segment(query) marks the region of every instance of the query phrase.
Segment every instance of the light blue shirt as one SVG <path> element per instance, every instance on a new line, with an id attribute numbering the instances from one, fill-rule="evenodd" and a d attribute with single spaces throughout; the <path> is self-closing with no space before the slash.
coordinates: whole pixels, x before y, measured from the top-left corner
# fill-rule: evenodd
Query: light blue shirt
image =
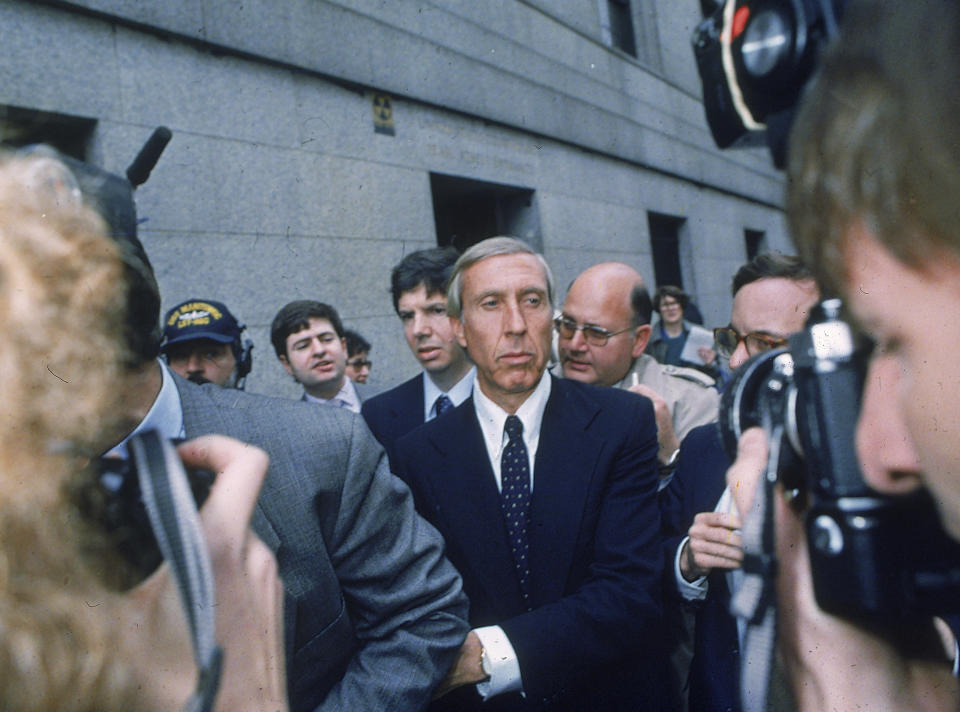
<path id="1" fill-rule="evenodd" d="M 162 384 L 159 394 L 145 417 L 137 427 L 118 444 L 107 453 L 107 457 L 114 457 L 127 458 L 127 443 L 135 435 L 150 430 L 156 430 L 163 436 L 169 438 L 185 438 L 185 433 L 182 406 L 177 388 L 168 366 L 159 358 L 158 361 L 162 376 Z"/>
<path id="2" fill-rule="evenodd" d="M 447 395 L 455 407 L 461 404 L 472 394 L 475 377 L 476 368 L 474 365 L 449 391 L 444 392 L 434 383 L 427 372 L 423 372 L 424 396 L 424 422 L 430 421 L 437 416 L 435 405 L 437 398 L 441 395 Z"/>

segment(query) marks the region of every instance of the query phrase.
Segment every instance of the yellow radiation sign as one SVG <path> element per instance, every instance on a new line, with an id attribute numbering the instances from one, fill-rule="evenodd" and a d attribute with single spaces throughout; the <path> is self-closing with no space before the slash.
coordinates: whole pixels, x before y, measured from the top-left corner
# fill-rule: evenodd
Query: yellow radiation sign
<path id="1" fill-rule="evenodd" d="M 395 135 L 392 101 L 390 96 L 384 93 L 373 93 L 372 98 L 373 119 L 375 132 L 391 136 Z"/>

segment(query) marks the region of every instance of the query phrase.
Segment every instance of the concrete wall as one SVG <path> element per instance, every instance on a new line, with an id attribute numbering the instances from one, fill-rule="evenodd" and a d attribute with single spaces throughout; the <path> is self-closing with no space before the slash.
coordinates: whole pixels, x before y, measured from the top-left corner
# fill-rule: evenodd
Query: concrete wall
<path id="1" fill-rule="evenodd" d="M 121 173 L 156 125 L 168 125 L 175 135 L 150 180 L 138 192 L 142 236 L 155 265 L 166 306 L 190 296 L 220 298 L 248 325 L 256 346 L 249 390 L 291 395 L 298 393 L 275 361 L 267 333 L 277 308 L 291 299 L 315 298 L 335 304 L 346 322 L 373 342 L 373 382 L 385 388 L 414 373 L 417 365 L 406 349 L 387 293 L 389 269 L 407 252 L 436 244 L 429 173 L 436 172 L 533 189 L 542 243 L 562 287 L 586 266 L 602 259 L 627 260 L 653 279 L 646 210 L 688 218 L 682 236 L 688 282 L 710 324 L 727 323 L 730 275 L 745 258 L 744 228 L 764 231 L 772 249 L 788 249 L 780 208 L 782 182 L 763 151 L 718 152 L 706 129 L 688 37 L 697 18 L 696 0 L 637 4 L 634 14 L 648 22 L 638 34 L 640 61 L 600 44 L 595 0 L 570 1 L 552 15 L 552 3 L 529 0 L 411 2 L 290 0 L 169 0 L 162 3 L 92 0 L 51 4 L 13 1 L 0 4 L 0 103 L 98 119 L 90 159 Z M 373 131 L 372 90 L 392 95 L 396 136 L 384 136 Z"/>

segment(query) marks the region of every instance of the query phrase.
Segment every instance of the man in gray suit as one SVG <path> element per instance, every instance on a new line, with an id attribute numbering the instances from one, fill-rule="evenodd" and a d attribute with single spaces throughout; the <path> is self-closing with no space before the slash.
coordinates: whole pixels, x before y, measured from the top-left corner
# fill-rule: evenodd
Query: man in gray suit
<path id="1" fill-rule="evenodd" d="M 251 522 L 256 532 L 275 553 L 285 590 L 285 644 L 290 708 L 296 712 L 311 710 L 419 710 L 426 706 L 437 683 L 449 669 L 467 632 L 467 604 L 458 574 L 443 555 L 443 543 L 437 531 L 415 513 L 409 489 L 389 473 L 383 453 L 361 418 L 346 410 L 269 398 L 207 384 L 200 387 L 175 375 L 158 359 L 160 298 L 152 270 L 131 222 L 124 226 L 110 225 L 126 264 L 128 313 L 125 333 L 132 358 L 119 386 L 128 392 L 128 421 L 104 445 L 121 442 L 116 451 L 123 451 L 127 436 L 151 428 L 168 436 L 189 438 L 208 433 L 221 433 L 257 445 L 270 455 L 269 469 Z"/>

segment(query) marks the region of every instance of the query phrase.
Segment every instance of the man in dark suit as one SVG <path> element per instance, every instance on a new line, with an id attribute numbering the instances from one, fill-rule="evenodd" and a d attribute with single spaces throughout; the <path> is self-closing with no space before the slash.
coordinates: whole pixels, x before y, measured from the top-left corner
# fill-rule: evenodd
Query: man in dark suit
<path id="1" fill-rule="evenodd" d="M 131 199 L 129 221 L 118 225 L 102 207 L 124 261 L 127 303 L 124 335 L 130 358 L 119 387 L 125 389 L 127 410 L 114 432 L 104 434 L 104 449 L 119 442 L 114 451 L 124 452 L 126 440 L 135 432 L 154 429 L 169 437 L 187 437 L 216 432 L 255 444 L 267 452 L 271 462 L 250 523 L 275 554 L 285 591 L 284 614 L 288 697 L 291 710 L 418 710 L 426 707 L 433 691 L 453 663 L 467 630 L 467 604 L 457 572 L 443 556 L 443 541 L 435 529 L 415 513 L 409 489 L 389 473 L 383 453 L 361 418 L 342 408 L 322 407 L 207 385 L 197 386 L 177 376 L 158 358 L 160 297 L 150 263 L 136 235 L 136 222 Z"/>
<path id="2" fill-rule="evenodd" d="M 448 290 L 448 308 L 457 338 L 478 368 L 472 397 L 449 413 L 397 441 L 397 473 L 411 485 L 419 511 L 438 527 L 446 540 L 448 556 L 461 573 L 471 605 L 471 631 L 442 690 L 464 687 L 439 701 L 457 709 L 475 709 L 494 710 L 626 710 L 660 709 L 658 671 L 662 661 L 660 579 L 662 564 L 657 506 L 656 429 L 651 401 L 625 392 L 551 377 L 546 371 L 551 349 L 553 287 L 544 258 L 513 238 L 492 238 L 470 248 L 457 262 Z"/>
<path id="3" fill-rule="evenodd" d="M 395 266 L 391 274 L 391 291 L 395 310 L 400 319 L 408 346 L 422 368 L 422 372 L 404 383 L 363 403 L 361 411 L 371 430 L 393 460 L 393 445 L 398 438 L 450 408 L 458 405 L 469 397 L 473 383 L 472 364 L 456 339 L 447 312 L 446 286 L 458 254 L 453 247 L 420 250 L 409 254 Z"/>
<path id="4" fill-rule="evenodd" d="M 668 589 L 696 605 L 694 652 L 689 675 L 689 712 L 736 712 L 741 710 L 739 688 L 739 636 L 735 620 L 729 611 L 731 581 L 739 577 L 742 560 L 740 518 L 726 489 L 725 475 L 730 463 L 724 450 L 716 423 L 692 429 L 681 445 L 676 475 L 660 496 L 664 530 Z M 720 357 L 728 359 L 732 371 L 763 350 L 785 346 L 789 335 L 801 329 L 811 308 L 820 294 L 809 270 L 795 257 L 763 253 L 740 268 L 733 278 L 733 307 L 729 326 L 714 330 Z"/>

